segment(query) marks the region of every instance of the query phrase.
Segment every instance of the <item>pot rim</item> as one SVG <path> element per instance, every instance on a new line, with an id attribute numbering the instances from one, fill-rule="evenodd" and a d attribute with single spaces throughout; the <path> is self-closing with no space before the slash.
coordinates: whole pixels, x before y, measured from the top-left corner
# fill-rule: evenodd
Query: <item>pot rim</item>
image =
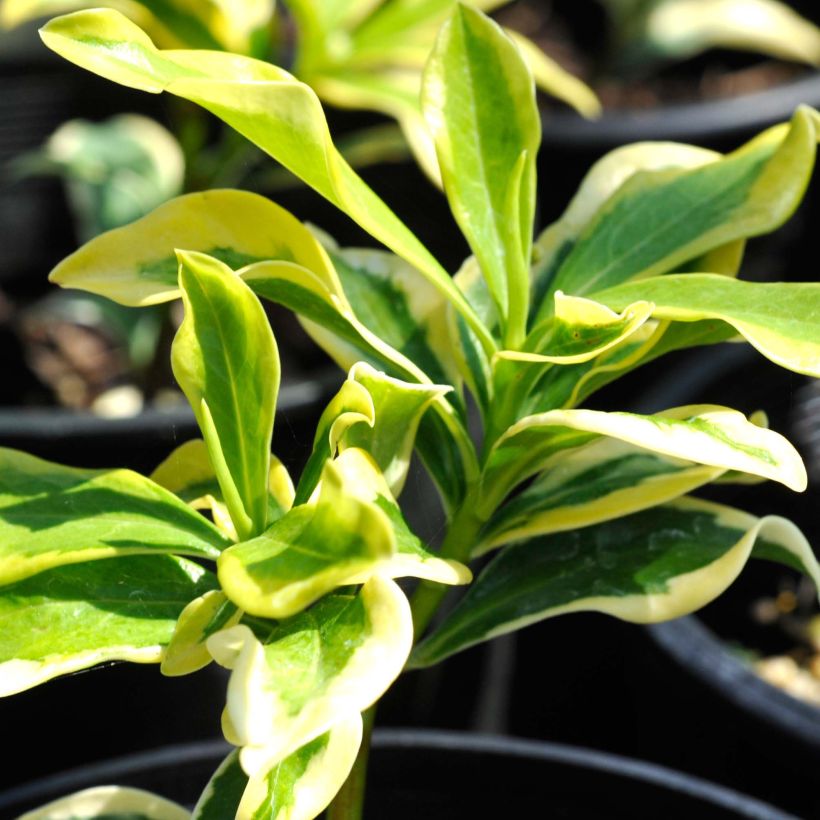
<path id="1" fill-rule="evenodd" d="M 742 816 L 764 820 L 797 820 L 797 818 L 760 800 L 695 776 L 652 763 L 606 752 L 563 744 L 490 734 L 424 729 L 389 728 L 375 730 L 372 745 L 378 749 L 440 749 L 471 754 L 492 754 L 570 764 L 579 768 L 611 774 L 699 798 L 713 806 L 731 810 Z M 221 740 L 175 745 L 134 754 L 111 761 L 93 764 L 53 775 L 15 787 L 0 795 L 0 810 L 59 792 L 107 782 L 152 765 L 173 765 L 184 759 L 193 762 L 223 756 L 233 747 Z"/>
<path id="2" fill-rule="evenodd" d="M 782 732 L 787 732 L 806 745 L 820 749 L 820 708 L 797 698 L 765 681 L 744 663 L 727 651 L 724 643 L 700 621 L 695 616 L 687 616 L 676 620 L 652 625 L 646 628 L 654 641 L 678 663 L 711 688 L 719 693 L 734 705 L 761 718 Z"/>
<path id="3" fill-rule="evenodd" d="M 624 144 L 644 140 L 671 140 L 696 142 L 758 131 L 769 125 L 789 119 L 793 111 L 801 104 L 820 105 L 820 70 L 768 89 L 733 97 L 666 105 L 651 109 L 628 109 L 606 112 L 597 120 L 586 120 L 574 113 L 542 111 L 542 147 L 570 147 L 574 150 L 603 150 Z"/>

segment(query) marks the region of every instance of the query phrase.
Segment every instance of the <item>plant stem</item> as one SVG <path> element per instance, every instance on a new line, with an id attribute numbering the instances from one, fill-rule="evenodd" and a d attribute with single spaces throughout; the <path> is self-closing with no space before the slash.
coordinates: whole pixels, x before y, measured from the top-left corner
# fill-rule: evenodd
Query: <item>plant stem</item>
<path id="1" fill-rule="evenodd" d="M 368 762 L 371 738 L 376 710 L 376 703 L 363 713 L 363 733 L 362 742 L 352 769 L 346 781 L 328 808 L 326 815 L 326 820 L 361 820 L 363 813 Z"/>

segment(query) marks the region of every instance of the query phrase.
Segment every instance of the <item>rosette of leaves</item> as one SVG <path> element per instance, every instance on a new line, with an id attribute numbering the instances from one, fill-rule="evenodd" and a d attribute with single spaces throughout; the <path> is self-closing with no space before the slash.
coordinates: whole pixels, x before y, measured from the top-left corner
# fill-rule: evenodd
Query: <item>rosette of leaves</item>
<path id="1" fill-rule="evenodd" d="M 803 463 L 792 445 L 755 416 L 714 405 L 675 407 L 651 415 L 583 409 L 582 403 L 600 387 L 671 351 L 737 340 L 799 374 L 820 375 L 820 283 L 754 283 L 737 278 L 748 238 L 774 230 L 789 218 L 804 194 L 815 157 L 820 117 L 807 108 L 728 155 L 672 143 L 644 143 L 615 150 L 591 169 L 563 216 L 534 240 L 535 156 L 541 135 L 532 75 L 515 42 L 471 6 L 459 5 L 443 26 L 425 71 L 421 101 L 452 211 L 473 253 L 453 279 L 334 148 L 315 92 L 280 69 L 252 59 L 215 53 L 158 50 L 140 29 L 113 10 L 81 12 L 51 21 L 42 32 L 47 45 L 74 62 L 127 86 L 179 95 L 214 112 L 330 200 L 390 250 L 341 249 L 315 235 L 274 203 L 248 192 L 218 190 L 175 198 L 144 218 L 91 241 L 56 268 L 51 279 L 137 307 L 182 298 L 186 314 L 172 351 L 174 371 L 199 421 L 203 439 L 179 447 L 148 479 L 126 472 L 75 471 L 6 451 L 0 519 L 0 601 L 16 628 L 4 631 L 0 677 L 6 694 L 107 657 L 159 662 L 165 674 L 186 674 L 213 660 L 232 670 L 222 728 L 236 749 L 215 774 L 194 812 L 194 818 L 312 818 L 330 802 L 330 818 L 360 818 L 367 735 L 373 704 L 404 666 L 429 665 L 480 641 L 559 614 L 590 609 L 642 624 L 692 612 L 721 594 L 751 558 L 781 562 L 820 581 L 820 568 L 806 540 L 792 523 L 700 500 L 693 493 L 710 482 L 777 481 L 799 492 L 807 485 Z M 312 453 L 296 486 L 269 451 L 279 370 L 276 347 L 259 300 L 275 300 L 296 312 L 312 336 L 349 374 L 318 422 Z M 403 521 L 399 499 L 414 448 L 438 487 L 449 523 L 438 550 L 421 544 Z M 459 604 L 431 631 L 427 629 L 446 585 L 468 583 L 470 560 L 494 552 Z M 87 610 L 88 630 L 66 629 L 68 604 Z M 393 579 L 402 575 L 421 579 L 409 602 Z M 481 436 L 468 432 L 467 405 L 479 409 Z"/>

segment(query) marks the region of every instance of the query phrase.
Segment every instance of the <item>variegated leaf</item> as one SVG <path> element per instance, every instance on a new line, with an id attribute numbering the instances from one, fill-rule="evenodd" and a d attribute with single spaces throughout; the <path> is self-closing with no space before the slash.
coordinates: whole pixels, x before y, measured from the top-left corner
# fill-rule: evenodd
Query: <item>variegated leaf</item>
<path id="1" fill-rule="evenodd" d="M 773 516 L 760 519 L 734 509 L 690 498 L 684 499 L 590 527 L 548 535 L 507 547 L 487 566 L 461 602 L 430 637 L 416 648 L 410 663 L 416 666 L 427 666 L 469 646 L 552 616 L 579 611 L 597 611 L 637 623 L 652 623 L 675 618 L 699 609 L 720 595 L 731 584 L 751 556 L 776 560 L 803 569 L 816 583 L 820 580 L 820 569 L 808 543 L 797 528 L 787 520 Z"/>
<path id="2" fill-rule="evenodd" d="M 8 695 L 30 688 L 60 675 L 91 667 L 104 661 L 121 660 L 143 663 L 157 663 L 172 637 L 177 619 L 189 602 L 217 586 L 214 576 L 196 564 L 170 556 L 136 556 L 96 561 L 46 570 L 32 577 L 0 588 L 0 617 L 4 625 L 0 637 L 0 694 Z"/>
<path id="3" fill-rule="evenodd" d="M 196 556 L 213 560 L 230 542 L 217 528 L 175 496 L 150 480 L 128 470 L 88 470 L 61 466 L 12 450 L 0 448 L 0 583 L 8 584 L 54 567 L 122 555 L 165 553 Z"/>
<path id="4" fill-rule="evenodd" d="M 266 315 L 256 296 L 231 269 L 211 257 L 191 252 L 179 252 L 180 265 L 179 278 L 185 309 L 185 317 L 173 342 L 171 359 L 174 375 L 192 407 L 207 446 L 210 462 L 214 469 L 235 529 L 241 540 L 253 537 L 264 530 L 268 521 L 268 485 L 271 457 L 270 450 L 280 371 L 277 347 Z"/>
<path id="5" fill-rule="evenodd" d="M 101 786 L 87 789 L 52 802 L 38 809 L 20 816 L 16 820 L 87 820 L 87 818 L 107 818 L 111 820 L 183 820 L 190 820 L 191 816 L 189 811 L 178 805 L 161 797 L 139 789 L 117 786 Z"/>
<path id="6" fill-rule="evenodd" d="M 320 484 L 311 502 L 293 508 L 260 536 L 234 546 L 223 552 L 218 563 L 219 580 L 228 597 L 240 608 L 250 613 L 266 617 L 282 618 L 294 615 L 337 587 L 373 573 L 381 562 L 389 559 L 395 552 L 395 535 L 386 514 L 374 504 L 360 500 L 345 485 L 344 478 L 331 460 L 325 466 Z"/>
<path id="7" fill-rule="evenodd" d="M 212 636 L 208 641 L 209 650 L 220 664 L 232 670 L 224 722 L 228 739 L 241 747 L 242 768 L 252 777 L 264 773 L 338 724 L 340 716 L 357 715 L 378 699 L 403 668 L 412 644 L 412 618 L 407 600 L 395 582 L 373 576 L 356 595 L 330 594 L 305 612 L 276 624 L 261 622 L 237 626 Z"/>
<path id="8" fill-rule="evenodd" d="M 483 475 L 479 514 L 490 515 L 513 487 L 530 476 L 549 468 L 552 459 L 564 450 L 577 447 L 602 436 L 630 443 L 650 451 L 699 464 L 744 472 L 776 480 L 797 491 L 805 489 L 807 480 L 805 468 L 798 453 L 788 441 L 776 432 L 759 427 L 737 411 L 714 405 L 697 405 L 671 409 L 651 416 L 628 413 L 585 410 L 556 410 L 524 418 L 511 427 L 495 444 L 487 459 Z"/>

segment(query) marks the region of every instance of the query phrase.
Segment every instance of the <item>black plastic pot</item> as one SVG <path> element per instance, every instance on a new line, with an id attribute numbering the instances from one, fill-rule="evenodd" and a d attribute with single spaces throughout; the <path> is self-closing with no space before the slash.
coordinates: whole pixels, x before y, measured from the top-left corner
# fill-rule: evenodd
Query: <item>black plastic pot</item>
<path id="1" fill-rule="evenodd" d="M 390 730 L 375 732 L 365 818 L 446 820 L 509 816 L 513 813 L 554 818 L 628 818 L 632 820 L 660 818 L 756 818 L 760 820 L 788 820 L 793 817 L 775 808 L 725 788 L 648 763 L 579 748 L 495 736 L 408 730 Z M 69 792 L 104 783 L 115 783 L 151 789 L 190 806 L 227 749 L 222 742 L 169 748 L 71 772 L 12 789 L 0 798 L 0 819 L 11 820 L 24 811 Z"/>

